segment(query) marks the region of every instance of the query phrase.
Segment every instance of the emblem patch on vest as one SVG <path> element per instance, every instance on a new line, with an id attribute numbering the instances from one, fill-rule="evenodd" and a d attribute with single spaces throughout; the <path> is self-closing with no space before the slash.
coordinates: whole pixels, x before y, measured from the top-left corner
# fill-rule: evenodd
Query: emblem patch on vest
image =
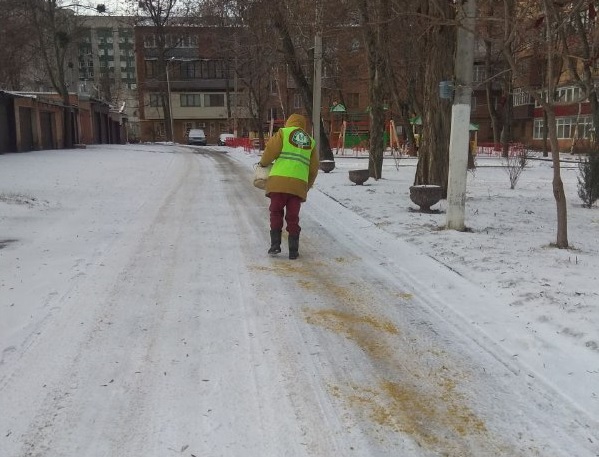
<path id="1" fill-rule="evenodd" d="M 296 129 L 298 130 L 293 131 L 290 136 L 289 141 L 293 146 L 303 149 L 311 149 L 311 139 L 307 133 L 300 129 Z"/>

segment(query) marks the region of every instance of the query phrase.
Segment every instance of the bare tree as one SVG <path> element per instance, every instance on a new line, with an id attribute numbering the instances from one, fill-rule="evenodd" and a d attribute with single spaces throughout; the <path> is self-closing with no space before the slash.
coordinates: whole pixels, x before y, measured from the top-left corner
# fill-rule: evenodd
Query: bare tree
<path id="1" fill-rule="evenodd" d="M 581 89 L 579 101 L 588 100 L 591 107 L 594 131 L 599 131 L 599 97 L 595 83 L 594 70 L 599 59 L 599 30 L 597 26 L 597 13 L 593 2 L 579 1 L 571 2 L 566 15 L 562 17 L 565 23 L 557 29 L 563 45 L 567 68 L 574 81 Z M 593 141 L 596 142 L 596 135 Z"/>
<path id="2" fill-rule="evenodd" d="M 264 40 L 265 36 L 260 36 L 259 29 L 244 30 L 244 40 L 239 44 L 235 58 L 235 70 L 241 86 L 245 88 L 248 95 L 246 105 L 252 118 L 254 130 L 258 132 L 261 149 L 265 143 L 264 132 L 264 122 L 266 118 L 266 113 L 270 99 L 270 84 L 274 77 L 273 72 L 276 66 L 276 54 L 265 45 L 269 42 Z"/>
<path id="3" fill-rule="evenodd" d="M 281 0 L 277 2 L 265 2 L 270 12 L 271 23 L 277 34 L 280 55 L 296 85 L 309 118 L 313 118 L 312 102 L 313 98 L 313 88 L 311 79 L 308 71 L 312 69 L 311 65 L 302 66 L 303 62 L 312 61 L 312 57 L 314 38 L 314 32 L 305 21 L 294 21 L 294 17 L 305 17 L 307 11 L 306 6 L 310 4 L 314 8 L 314 3 L 290 2 Z M 320 160 L 333 160 L 334 156 L 330 147 L 329 139 L 320 116 Z"/>
<path id="4" fill-rule="evenodd" d="M 515 0 L 504 0 L 505 10 L 514 13 L 504 15 L 504 34 L 506 38 L 502 51 L 514 75 L 515 80 L 523 83 L 529 80 L 526 70 L 530 68 L 530 60 L 535 56 L 543 56 L 542 66 L 545 71 L 544 83 L 539 88 L 529 84 L 522 86 L 524 90 L 531 95 L 542 108 L 546 117 L 546 126 L 552 154 L 553 170 L 552 186 L 557 210 L 557 227 L 556 246 L 560 248 L 568 248 L 567 213 L 566 199 L 561 174 L 555 108 L 557 102 L 555 89 L 561 77 L 564 59 L 564 47 L 558 29 L 563 26 L 566 12 L 550 0 L 541 0 L 537 2 L 519 2 Z M 516 46 L 507 46 L 512 43 Z"/>
<path id="5" fill-rule="evenodd" d="M 497 38 L 503 34 L 502 26 L 503 15 L 506 14 L 504 6 L 493 0 L 483 1 L 479 4 L 479 23 L 478 30 L 479 44 L 484 55 L 485 80 L 484 85 L 488 111 L 491 121 L 494 144 L 502 144 L 502 157 L 509 157 L 509 145 L 512 139 L 513 105 L 513 75 L 509 68 L 502 51 L 503 41 L 501 46 L 497 44 Z M 493 100 L 498 85 L 502 91 L 498 103 Z M 508 42 L 504 44 L 509 48 L 513 45 Z"/>
<path id="6" fill-rule="evenodd" d="M 456 46 L 455 6 L 449 2 L 440 2 L 433 0 L 421 0 L 419 7 L 421 17 L 419 26 L 423 33 L 415 40 L 418 55 L 426 57 L 423 94 L 422 136 L 418 153 L 418 161 L 414 185 L 432 184 L 441 186 L 443 197 L 447 195 L 447 190 L 449 166 L 449 147 L 451 108 L 451 103 L 439 98 L 439 82 L 446 80 L 451 80 L 453 76 L 455 44 Z"/>
<path id="7" fill-rule="evenodd" d="M 2 26 L 0 30 L 0 88 L 12 90 L 20 90 L 26 85 L 25 76 L 26 69 L 31 61 L 33 56 L 32 49 L 35 34 L 28 17 L 27 11 L 22 2 L 14 0 L 0 0 L 0 22 Z"/>
<path id="8" fill-rule="evenodd" d="M 415 155 L 415 139 L 410 120 L 414 114 L 421 116 L 422 112 L 422 76 L 427 61 L 413 52 L 414 41 L 413 37 L 422 33 L 417 28 L 418 22 L 414 20 L 417 16 L 414 3 L 407 0 L 393 0 L 390 13 L 387 20 L 388 24 L 387 29 L 396 30 L 402 30 L 402 33 L 386 33 L 383 51 L 386 62 L 384 67 L 387 72 L 386 78 L 391 104 L 391 113 L 396 124 L 403 127 L 408 144 L 412 145 L 411 154 Z"/>
<path id="9" fill-rule="evenodd" d="M 371 177 L 378 179 L 382 177 L 383 152 L 384 150 L 383 133 L 385 129 L 385 107 L 387 100 L 387 89 L 389 85 L 386 78 L 389 74 L 386 65 L 388 61 L 386 54 L 388 39 L 387 19 L 390 13 L 390 5 L 389 0 L 358 0 L 357 5 L 366 48 L 369 80 L 370 149 L 369 154 L 370 158 L 369 169 Z"/>
<path id="10" fill-rule="evenodd" d="M 247 30 L 248 41 L 239 46 L 235 53 L 238 57 L 245 52 L 245 57 L 253 56 L 252 65 L 258 65 L 261 69 L 251 68 L 255 76 L 267 70 L 266 65 L 270 65 L 268 79 L 243 75 L 242 84 L 246 85 L 253 101 L 252 109 L 255 115 L 261 118 L 254 121 L 260 123 L 266 120 L 264 112 L 258 113 L 256 104 L 258 100 L 257 95 L 263 90 L 262 86 L 278 73 L 277 67 L 283 67 L 294 82 L 308 116 L 312 118 L 313 81 L 311 76 L 312 72 L 315 25 L 315 3 L 309 0 L 279 0 L 275 2 L 268 0 L 205 0 L 199 6 L 202 13 L 210 15 L 214 23 L 227 23 L 231 21 Z M 326 131 L 321 118 L 320 133 L 320 149 L 321 159 L 334 159 Z M 343 8 L 335 0 L 319 0 L 330 5 L 335 5 L 335 8 L 323 8 L 329 15 L 324 17 L 323 27 L 329 26 L 339 19 L 339 10 Z M 252 87 L 247 86 L 248 82 Z"/>
<path id="11" fill-rule="evenodd" d="M 167 137 L 174 141 L 174 133 L 172 129 L 170 100 L 168 86 L 168 80 L 171 69 L 169 67 L 170 51 L 176 44 L 176 35 L 168 28 L 187 16 L 186 10 L 177 8 L 177 0 L 140 0 L 136 3 L 138 7 L 137 11 L 138 15 L 137 20 L 138 24 L 148 25 L 152 25 L 152 37 L 147 38 L 152 40 L 155 47 L 156 66 L 155 73 L 159 78 L 159 89 L 161 98 L 163 115 Z"/>
<path id="12" fill-rule="evenodd" d="M 73 10 L 80 5 L 76 3 L 65 4 L 57 0 L 26 0 L 27 9 L 35 32 L 35 51 L 42 63 L 48 79 L 61 98 L 62 103 L 66 107 L 64 111 L 63 134 L 65 148 L 74 145 L 76 130 L 72 105 L 69 95 L 67 80 L 67 69 L 73 65 L 69 58 L 75 50 L 78 36 L 81 31 L 81 25 Z M 101 12 L 105 10 L 104 5 L 98 5 L 96 9 Z"/>

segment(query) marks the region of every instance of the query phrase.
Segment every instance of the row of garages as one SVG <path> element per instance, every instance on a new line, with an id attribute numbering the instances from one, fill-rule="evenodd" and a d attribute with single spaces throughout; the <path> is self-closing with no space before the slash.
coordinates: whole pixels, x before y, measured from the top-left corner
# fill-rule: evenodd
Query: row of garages
<path id="1" fill-rule="evenodd" d="M 28 93 L 0 91 L 0 153 L 11 152 L 22 152 L 45 149 L 61 149 L 71 145 L 104 144 L 121 144 L 127 142 L 126 133 L 126 115 L 112 110 L 108 104 L 99 100 L 74 94 L 70 95 L 70 107 L 62 103 L 58 94 L 46 93 Z"/>

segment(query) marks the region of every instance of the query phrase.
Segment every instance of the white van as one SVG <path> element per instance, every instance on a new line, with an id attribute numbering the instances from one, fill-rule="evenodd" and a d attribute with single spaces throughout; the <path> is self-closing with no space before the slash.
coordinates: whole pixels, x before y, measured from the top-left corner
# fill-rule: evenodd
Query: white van
<path id="1" fill-rule="evenodd" d="M 203 146 L 207 145 L 206 137 L 203 129 L 190 129 L 188 136 L 188 144 L 191 145 L 203 145 Z"/>

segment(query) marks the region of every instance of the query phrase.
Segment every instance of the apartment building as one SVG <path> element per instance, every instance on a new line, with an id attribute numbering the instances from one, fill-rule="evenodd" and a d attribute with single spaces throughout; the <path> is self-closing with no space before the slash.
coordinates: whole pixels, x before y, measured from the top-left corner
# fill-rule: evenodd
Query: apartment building
<path id="1" fill-rule="evenodd" d="M 134 141 L 139 138 L 139 120 L 137 86 L 137 72 L 136 68 L 133 17 L 81 16 L 81 31 L 78 44 L 76 73 L 78 82 L 78 93 L 106 101 L 111 104 L 113 108 L 126 114 L 128 119 L 128 141 Z"/>
<path id="2" fill-rule="evenodd" d="M 162 97 L 166 86 L 170 104 L 174 142 L 186 143 L 189 130 L 193 128 L 203 128 L 209 144 L 215 144 L 220 133 L 237 131 L 240 136 L 252 130 L 247 91 L 241 85 L 235 75 L 234 60 L 230 51 L 232 31 L 226 27 L 181 26 L 168 28 L 164 32 L 166 43 L 165 53 L 166 71 L 161 72 L 158 60 L 160 56 L 155 28 L 151 26 L 137 26 L 135 30 L 141 140 L 146 141 L 163 141 L 168 139 L 163 110 Z"/>

